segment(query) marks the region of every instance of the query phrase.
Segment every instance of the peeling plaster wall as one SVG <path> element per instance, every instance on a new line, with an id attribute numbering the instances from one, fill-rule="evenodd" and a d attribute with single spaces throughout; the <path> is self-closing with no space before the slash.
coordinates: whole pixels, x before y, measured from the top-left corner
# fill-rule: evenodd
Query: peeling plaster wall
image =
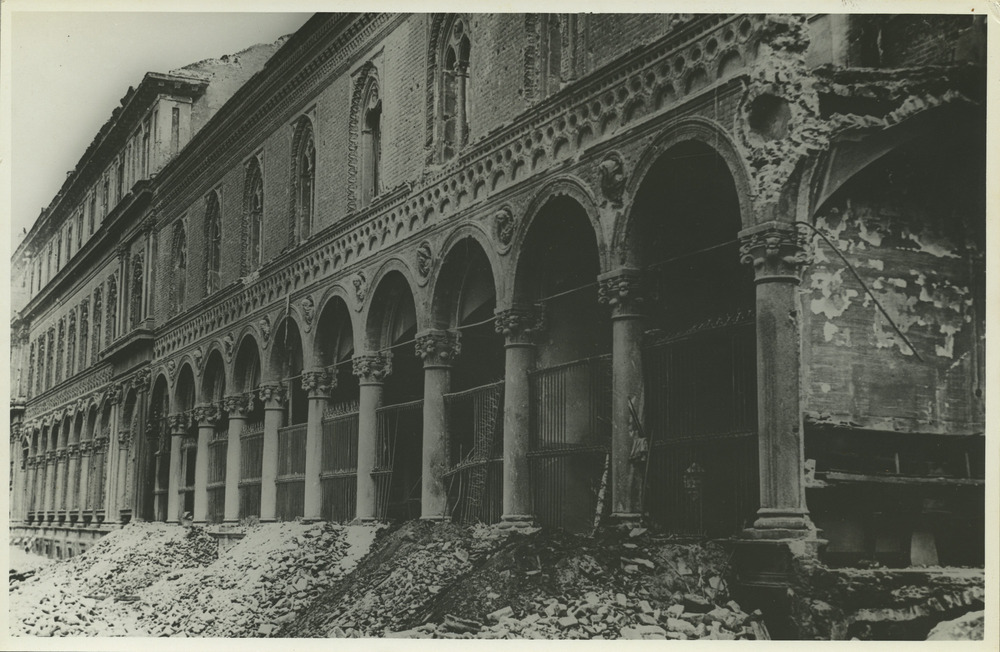
<path id="1" fill-rule="evenodd" d="M 806 270 L 800 290 L 803 319 L 804 408 L 807 419 L 882 430 L 953 434 L 982 432 L 984 419 L 980 382 L 984 340 L 984 311 L 977 298 L 985 279 L 982 258 L 975 254 L 978 229 L 972 227 L 984 214 L 974 188 L 959 190 L 948 183 L 961 175 L 945 173 L 947 162 L 939 169 L 913 172 L 919 164 L 876 166 L 853 179 L 817 213 L 814 225 L 835 243 L 916 349 L 922 362 L 900 337 L 841 259 L 818 237 L 813 238 L 812 263 Z"/>

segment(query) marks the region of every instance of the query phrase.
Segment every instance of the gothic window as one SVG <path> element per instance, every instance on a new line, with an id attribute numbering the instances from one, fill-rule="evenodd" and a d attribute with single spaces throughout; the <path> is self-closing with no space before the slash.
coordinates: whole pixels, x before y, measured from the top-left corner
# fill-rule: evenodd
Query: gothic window
<path id="1" fill-rule="evenodd" d="M 252 157 L 247 167 L 245 180 L 244 207 L 245 236 L 243 258 L 243 274 L 256 270 L 261 265 L 262 259 L 263 199 L 263 182 L 260 164 L 257 157 Z"/>
<path id="2" fill-rule="evenodd" d="M 63 362 L 65 351 L 65 319 L 60 319 L 58 323 L 57 345 L 55 361 L 54 381 L 57 385 L 63 378 L 63 373 L 64 369 Z"/>
<path id="3" fill-rule="evenodd" d="M 89 230 L 91 235 L 95 231 L 96 213 L 97 212 L 96 205 L 96 194 L 91 194 L 89 200 L 89 204 L 88 208 L 89 212 Z"/>
<path id="4" fill-rule="evenodd" d="M 76 318 L 75 311 L 71 311 L 68 318 L 67 342 L 66 347 L 66 377 L 68 378 L 73 376 L 75 370 L 76 354 Z"/>
<path id="5" fill-rule="evenodd" d="M 307 239 L 312 232 L 315 209 L 315 165 L 316 161 L 315 144 L 311 122 L 307 117 L 301 117 L 296 124 L 293 139 L 293 202 L 293 242 Z"/>
<path id="6" fill-rule="evenodd" d="M 141 159 L 140 178 L 144 179 L 147 177 L 150 152 L 150 139 L 149 122 L 147 121 L 143 126 L 142 146 L 141 155 Z"/>
<path id="7" fill-rule="evenodd" d="M 74 231 L 72 221 L 67 227 L 66 250 L 66 255 L 67 263 L 70 259 L 72 254 L 73 237 Z"/>
<path id="8" fill-rule="evenodd" d="M 103 178 L 101 194 L 102 216 L 106 216 L 109 211 L 109 205 L 110 201 L 109 192 L 109 178 L 106 173 Z"/>
<path id="9" fill-rule="evenodd" d="M 83 244 L 84 224 L 84 218 L 82 209 L 78 211 L 77 218 L 77 230 L 76 228 L 77 236 L 77 250 L 81 249 Z"/>
<path id="10" fill-rule="evenodd" d="M 215 190 L 208 194 L 205 222 L 206 226 L 206 285 L 205 290 L 207 295 L 218 290 L 221 286 L 220 268 L 221 264 L 221 219 L 218 194 Z"/>
<path id="11" fill-rule="evenodd" d="M 35 350 L 36 344 L 32 342 L 29 349 L 28 379 L 27 384 L 27 398 L 30 399 L 34 391 L 35 373 Z"/>
<path id="12" fill-rule="evenodd" d="M 107 323 L 105 335 L 106 339 L 105 346 L 110 345 L 116 336 L 117 322 L 118 279 L 116 275 L 112 274 L 109 278 L 108 282 L 107 301 Z"/>
<path id="13" fill-rule="evenodd" d="M 99 287 L 95 289 L 93 297 L 93 335 L 92 339 L 93 343 L 93 350 L 92 359 L 96 361 L 101 348 L 103 321 L 103 295 L 102 288 Z"/>
<path id="14" fill-rule="evenodd" d="M 116 189 L 115 202 L 120 201 L 123 196 L 125 168 L 124 156 L 119 156 L 116 175 Z M 93 222 L 91 222 L 91 233 L 93 230 Z"/>
<path id="15" fill-rule="evenodd" d="M 62 263 L 62 243 L 63 235 L 61 231 L 56 235 L 55 248 L 55 268 L 56 274 L 61 269 Z"/>
<path id="16" fill-rule="evenodd" d="M 186 234 L 183 220 L 178 220 L 174 225 L 173 229 L 171 255 L 172 266 L 171 303 L 171 314 L 176 314 L 182 310 L 185 304 L 186 297 L 187 257 Z"/>
<path id="17" fill-rule="evenodd" d="M 89 351 L 89 325 L 88 304 L 85 299 L 80 306 L 80 310 L 79 361 L 79 368 L 82 370 L 87 367 Z"/>
<path id="18" fill-rule="evenodd" d="M 527 44 L 525 51 L 525 95 L 529 101 L 539 100 L 559 91 L 563 85 L 580 77 L 586 72 L 585 43 L 587 31 L 587 14 L 528 14 L 526 18 Z"/>
<path id="19" fill-rule="evenodd" d="M 36 265 L 34 261 L 29 262 L 30 272 L 30 292 L 33 293 L 36 291 L 35 283 L 36 275 Z"/>
<path id="20" fill-rule="evenodd" d="M 129 296 L 129 314 L 130 326 L 133 328 L 137 327 L 143 318 L 144 257 L 142 252 L 138 252 L 134 257 L 132 264 L 132 273 L 130 281 Z"/>
<path id="21" fill-rule="evenodd" d="M 38 350 L 39 370 L 36 382 L 36 393 L 42 393 L 46 388 L 46 383 L 45 378 L 48 371 L 47 350 L 45 335 L 42 335 L 38 341 Z"/>
<path id="22" fill-rule="evenodd" d="M 468 18 L 463 15 L 446 17 L 440 24 L 436 41 L 432 43 L 432 64 L 437 66 L 435 83 L 437 96 L 436 137 L 438 141 L 437 153 L 441 161 L 449 161 L 468 141 L 468 90 L 471 43 L 468 31 Z"/>
<path id="23" fill-rule="evenodd" d="M 382 103 L 380 98 L 377 80 L 373 79 L 367 90 L 365 100 L 363 104 L 364 110 L 362 134 L 362 176 L 361 183 L 363 204 L 367 205 L 380 194 L 381 127 Z"/>

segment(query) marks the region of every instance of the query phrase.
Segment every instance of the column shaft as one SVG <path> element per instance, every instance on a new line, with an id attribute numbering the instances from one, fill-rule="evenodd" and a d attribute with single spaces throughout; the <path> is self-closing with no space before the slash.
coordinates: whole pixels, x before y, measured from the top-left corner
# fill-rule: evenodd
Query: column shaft
<path id="1" fill-rule="evenodd" d="M 423 428 L 422 441 L 422 473 L 421 516 L 426 519 L 437 519 L 446 518 L 448 513 L 448 498 L 443 475 L 447 469 L 447 440 L 445 406 L 443 396 L 450 392 L 450 366 L 426 366 L 424 374 Z"/>
<path id="2" fill-rule="evenodd" d="M 503 422 L 503 520 L 510 522 L 530 521 L 533 512 L 529 478 L 529 465 L 528 458 L 530 418 L 530 395 L 528 373 L 534 367 L 536 351 L 534 344 L 511 343 L 506 346 L 505 359 L 505 376 Z"/>
<path id="3" fill-rule="evenodd" d="M 306 447 L 304 493 L 304 519 L 310 521 L 320 520 L 322 516 L 322 496 L 320 475 L 322 458 L 322 420 L 327 401 L 326 396 L 314 396 L 308 398 L 308 417 L 306 433 Z"/>
<path id="4" fill-rule="evenodd" d="M 640 504 L 642 476 L 631 457 L 634 443 L 640 435 L 632 415 L 633 408 L 640 419 L 644 413 L 644 384 L 642 362 L 642 339 L 643 327 L 641 319 L 631 315 L 613 319 L 613 367 L 612 468 L 612 514 L 617 520 L 637 521 L 645 505 Z"/>
<path id="5" fill-rule="evenodd" d="M 242 416 L 229 416 L 229 442 L 226 446 L 226 504 L 225 519 L 227 523 L 234 523 L 240 519 L 240 465 L 242 461 L 243 449 L 241 449 L 243 429 L 247 422 L 246 417 Z"/>
<path id="6" fill-rule="evenodd" d="M 183 427 L 175 428 L 172 424 L 170 441 L 169 480 L 167 495 L 167 509 L 166 522 L 178 522 L 180 518 L 180 497 L 179 492 L 181 485 L 181 458 L 182 454 L 181 447 L 184 432 Z"/>
<path id="7" fill-rule="evenodd" d="M 197 448 L 195 459 L 195 487 L 193 519 L 195 523 L 203 524 L 207 521 L 208 495 L 207 485 L 208 481 L 209 455 L 209 446 L 214 434 L 214 426 L 212 421 L 199 420 Z"/>
<path id="8" fill-rule="evenodd" d="M 265 406 L 262 459 L 260 520 L 265 522 L 274 521 L 276 517 L 276 505 L 277 491 L 276 482 L 278 459 L 278 430 L 284 426 L 285 410 L 280 397 L 280 386 L 275 386 L 274 393 L 266 396 L 262 393 Z"/>
<path id="9" fill-rule="evenodd" d="M 383 387 L 381 382 L 361 383 L 359 388 L 358 445 L 356 519 L 362 521 L 369 521 L 375 519 L 375 485 L 371 474 L 375 463 L 377 430 L 376 411 L 382 405 Z"/>

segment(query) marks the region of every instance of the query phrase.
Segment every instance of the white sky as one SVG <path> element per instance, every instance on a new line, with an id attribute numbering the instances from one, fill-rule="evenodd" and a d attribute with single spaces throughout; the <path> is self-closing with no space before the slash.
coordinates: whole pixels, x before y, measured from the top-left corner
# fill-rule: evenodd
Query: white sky
<path id="1" fill-rule="evenodd" d="M 12 183 L 12 227 L 15 247 L 23 231 L 37 219 L 41 209 L 49 204 L 92 140 L 130 86 L 138 85 L 146 71 L 166 72 L 200 60 L 237 52 L 255 44 L 271 42 L 298 29 L 312 14 L 300 13 L 267 13 L 35 12 L 17 11 L 11 13 Z"/>

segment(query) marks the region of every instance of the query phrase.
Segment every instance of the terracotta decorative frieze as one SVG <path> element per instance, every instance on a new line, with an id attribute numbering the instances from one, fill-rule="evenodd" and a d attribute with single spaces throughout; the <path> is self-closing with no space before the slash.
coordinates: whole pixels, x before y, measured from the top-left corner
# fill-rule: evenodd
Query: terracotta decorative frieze
<path id="1" fill-rule="evenodd" d="M 598 303 L 609 306 L 615 316 L 619 316 L 636 313 L 641 310 L 644 299 L 641 293 L 641 276 L 639 270 L 628 268 L 623 268 L 598 276 Z"/>
<path id="2" fill-rule="evenodd" d="M 353 358 L 353 374 L 359 378 L 361 383 L 381 383 L 392 371 L 391 353 L 387 352 L 383 353 L 367 354 L 358 355 Z"/>
<path id="3" fill-rule="evenodd" d="M 503 310 L 497 310 L 495 314 L 495 329 L 497 333 L 504 335 L 508 344 L 534 344 L 546 327 L 544 308 L 540 303 L 536 305 L 519 305 Z"/>
<path id="4" fill-rule="evenodd" d="M 740 233 L 740 247 L 741 263 L 753 265 L 756 282 L 784 279 L 793 282 L 798 282 L 803 267 L 808 261 L 808 257 L 805 237 L 799 232 L 795 225 L 776 222 L 769 222 L 746 229 Z"/>
<path id="5" fill-rule="evenodd" d="M 450 365 L 461 352 L 461 333 L 456 330 L 432 330 L 423 332 L 417 336 L 415 345 L 416 355 L 422 359 L 425 366 L 441 366 Z"/>

